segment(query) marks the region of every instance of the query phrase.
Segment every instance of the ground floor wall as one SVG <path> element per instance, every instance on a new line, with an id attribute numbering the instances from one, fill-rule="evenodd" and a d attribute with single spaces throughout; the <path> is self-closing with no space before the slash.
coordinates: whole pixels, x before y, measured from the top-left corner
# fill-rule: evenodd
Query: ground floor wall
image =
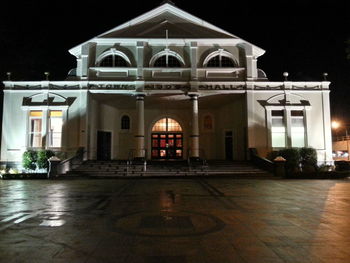
<path id="1" fill-rule="evenodd" d="M 97 159 L 99 146 L 98 136 L 104 132 L 109 143 L 110 159 L 128 159 L 135 146 L 135 137 L 138 131 L 138 115 L 135 96 L 131 94 L 106 94 L 92 93 L 86 90 L 56 91 L 17 91 L 5 90 L 4 97 L 3 125 L 1 155 L 1 162 L 20 161 L 25 150 L 31 148 L 29 136 L 31 124 L 30 111 L 42 111 L 41 124 L 41 148 L 49 148 L 61 154 L 61 158 L 66 158 L 75 154 L 80 146 L 86 150 L 85 159 Z M 221 159 L 244 160 L 248 157 L 248 148 L 256 148 L 261 156 L 266 156 L 270 151 L 279 150 L 272 146 L 271 137 L 271 112 L 275 109 L 280 109 L 289 114 L 293 109 L 302 109 L 305 115 L 305 146 L 317 149 L 319 161 L 330 161 L 332 150 L 330 131 L 329 100 L 328 91 L 294 91 L 287 93 L 282 90 L 278 91 L 248 91 L 240 93 L 224 94 L 217 93 L 199 94 L 198 103 L 199 146 L 201 157 L 208 159 Z M 182 128 L 183 140 L 183 147 L 182 158 L 186 159 L 190 150 L 193 122 L 193 109 L 189 96 L 184 94 L 167 96 L 163 95 L 145 96 L 144 101 L 144 145 L 147 159 L 152 159 L 152 128 L 157 121 L 163 118 L 171 118 L 178 122 Z M 48 147 L 49 137 L 49 117 L 50 111 L 62 111 L 62 134 L 60 147 Z M 125 130 L 122 125 L 123 116 L 127 116 L 129 120 L 129 127 Z M 287 135 L 291 124 L 287 117 L 285 126 Z M 286 147 L 290 147 L 291 138 L 288 137 Z"/>

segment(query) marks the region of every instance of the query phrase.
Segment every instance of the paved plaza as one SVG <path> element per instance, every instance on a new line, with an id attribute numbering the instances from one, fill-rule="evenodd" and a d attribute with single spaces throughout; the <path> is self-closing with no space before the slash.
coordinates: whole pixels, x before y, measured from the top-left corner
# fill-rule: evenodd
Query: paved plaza
<path id="1" fill-rule="evenodd" d="M 0 262 L 97 262 L 160 263 L 271 262 L 350 262 L 350 180 L 252 180 L 221 178 L 135 178 L 131 179 L 96 180 L 0 180 Z"/>

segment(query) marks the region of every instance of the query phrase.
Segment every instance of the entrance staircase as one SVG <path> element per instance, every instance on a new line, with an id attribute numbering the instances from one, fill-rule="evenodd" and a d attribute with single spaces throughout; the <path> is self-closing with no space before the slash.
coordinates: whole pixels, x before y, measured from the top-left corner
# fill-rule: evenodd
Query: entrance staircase
<path id="1" fill-rule="evenodd" d="M 189 163 L 186 161 L 181 160 L 167 161 L 147 161 L 147 164 L 141 162 L 131 163 L 127 161 L 93 161 L 86 161 L 75 167 L 61 177 L 88 177 L 92 178 L 101 177 L 107 178 L 120 177 L 137 177 L 141 176 L 148 177 L 156 177 L 189 176 L 227 176 L 241 178 L 272 178 L 273 175 L 256 167 L 251 162 L 246 162 L 224 161 L 220 160 L 196 163 Z"/>

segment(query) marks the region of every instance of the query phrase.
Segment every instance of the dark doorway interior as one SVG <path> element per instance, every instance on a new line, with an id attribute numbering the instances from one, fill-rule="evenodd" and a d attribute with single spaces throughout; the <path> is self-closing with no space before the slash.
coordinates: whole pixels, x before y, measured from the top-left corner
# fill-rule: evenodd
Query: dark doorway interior
<path id="1" fill-rule="evenodd" d="M 110 160 L 111 158 L 111 132 L 99 131 L 97 133 L 97 160 Z"/>
<path id="2" fill-rule="evenodd" d="M 225 134 L 225 159 L 228 160 L 232 160 L 233 158 L 233 135 L 232 131 L 226 131 Z"/>

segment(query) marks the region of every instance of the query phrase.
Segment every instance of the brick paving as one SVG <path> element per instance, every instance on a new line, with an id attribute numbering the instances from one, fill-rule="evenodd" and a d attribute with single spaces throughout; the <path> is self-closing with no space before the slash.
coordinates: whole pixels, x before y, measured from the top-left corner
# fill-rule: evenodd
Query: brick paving
<path id="1" fill-rule="evenodd" d="M 350 180 L 268 180 L 217 178 L 138 178 L 136 179 L 86 180 L 0 180 L 0 262 L 135 262 L 155 263 L 226 262 L 350 262 Z"/>

